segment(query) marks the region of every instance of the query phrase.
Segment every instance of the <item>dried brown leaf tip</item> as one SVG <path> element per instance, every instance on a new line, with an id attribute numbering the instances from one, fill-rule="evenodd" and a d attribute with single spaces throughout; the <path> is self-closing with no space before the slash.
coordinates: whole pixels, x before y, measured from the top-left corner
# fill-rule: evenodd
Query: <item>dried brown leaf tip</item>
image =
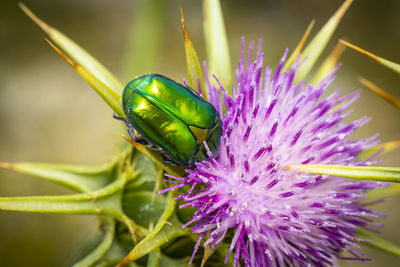
<path id="1" fill-rule="evenodd" d="M 367 50 L 361 48 L 348 42 L 344 40 L 339 40 L 340 43 L 342 43 L 347 46 L 367 56 L 379 62 L 380 58 L 372 53 L 367 51 Z"/>
<path id="2" fill-rule="evenodd" d="M 45 39 L 56 52 L 70 65 L 75 69 L 76 69 L 80 66 L 77 63 L 70 58 L 63 52 L 57 47 L 49 40 L 47 38 Z"/>
<path id="3" fill-rule="evenodd" d="M 315 20 L 316 19 L 312 20 L 307 28 L 300 41 L 296 47 L 293 51 L 291 55 L 287 61 L 284 67 L 284 69 L 288 69 L 295 61 L 298 56 L 304 47 L 305 44 L 310 34 L 312 29 L 315 24 Z"/>
<path id="4" fill-rule="evenodd" d="M 318 70 L 311 82 L 311 84 L 316 84 L 322 80 L 337 67 L 340 58 L 346 48 L 346 46 L 339 42 L 334 48 L 325 60 L 321 65 Z"/>
<path id="5" fill-rule="evenodd" d="M 7 162 L 0 162 L 0 168 L 7 169 L 11 170 L 14 169 L 14 164 Z"/>
<path id="6" fill-rule="evenodd" d="M 190 38 L 185 22 L 183 12 L 181 6 L 180 8 L 180 12 L 182 27 L 184 38 L 185 42 L 187 41 L 191 41 Z"/>
<path id="7" fill-rule="evenodd" d="M 400 109 L 400 101 L 386 92 L 375 84 L 368 80 L 362 77 L 359 77 L 358 80 L 360 83 L 373 92 L 391 104 Z"/>
<path id="8" fill-rule="evenodd" d="M 400 64 L 387 60 L 372 53 L 355 45 L 343 40 L 339 40 L 340 42 L 356 51 L 361 53 L 367 56 L 381 64 L 388 68 L 389 68 L 398 73 L 400 73 Z"/>
<path id="9" fill-rule="evenodd" d="M 22 11 L 33 21 L 48 35 L 50 35 L 52 30 L 52 27 L 39 18 L 26 6 L 21 2 L 18 4 Z"/>

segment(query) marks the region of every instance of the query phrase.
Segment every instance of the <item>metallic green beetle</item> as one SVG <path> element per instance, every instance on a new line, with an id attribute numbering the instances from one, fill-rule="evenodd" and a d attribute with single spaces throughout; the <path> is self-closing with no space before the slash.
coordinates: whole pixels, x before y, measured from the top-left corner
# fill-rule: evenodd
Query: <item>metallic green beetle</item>
<path id="1" fill-rule="evenodd" d="M 168 78 L 158 74 L 148 74 L 135 79 L 125 87 L 122 98 L 123 109 L 126 116 L 125 122 L 126 122 L 132 139 L 140 143 L 147 145 L 149 149 L 159 151 L 163 157 L 165 162 L 181 166 L 191 165 L 195 162 L 209 158 L 202 142 L 206 141 L 208 147 L 215 157 L 218 155 L 221 133 L 221 121 L 218 113 L 212 105 L 204 100 L 192 89 L 182 85 Z M 133 128 L 142 136 L 136 138 Z"/>

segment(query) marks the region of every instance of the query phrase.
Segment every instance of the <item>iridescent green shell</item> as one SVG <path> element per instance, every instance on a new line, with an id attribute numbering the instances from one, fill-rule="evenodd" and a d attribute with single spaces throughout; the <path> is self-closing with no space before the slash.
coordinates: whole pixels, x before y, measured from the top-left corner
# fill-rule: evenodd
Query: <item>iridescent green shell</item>
<path id="1" fill-rule="evenodd" d="M 189 165 L 207 158 L 207 154 L 202 141 L 206 141 L 207 144 L 214 156 L 217 156 L 220 142 L 221 132 L 221 121 L 218 113 L 212 105 L 204 100 L 192 89 L 182 85 L 168 78 L 158 74 L 149 74 L 140 77 L 128 83 L 124 90 L 122 100 L 123 107 L 127 120 L 153 148 L 160 150 L 166 161 L 182 166 Z"/>

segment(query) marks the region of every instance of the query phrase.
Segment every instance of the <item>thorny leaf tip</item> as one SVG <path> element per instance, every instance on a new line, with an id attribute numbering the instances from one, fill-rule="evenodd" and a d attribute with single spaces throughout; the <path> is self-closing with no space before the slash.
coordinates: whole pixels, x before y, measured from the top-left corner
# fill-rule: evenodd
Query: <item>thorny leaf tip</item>
<path id="1" fill-rule="evenodd" d="M 360 83 L 373 92 L 391 104 L 400 109 L 400 101 L 394 97 L 389 94 L 385 91 L 370 81 L 362 77 L 359 77 L 358 80 Z"/>

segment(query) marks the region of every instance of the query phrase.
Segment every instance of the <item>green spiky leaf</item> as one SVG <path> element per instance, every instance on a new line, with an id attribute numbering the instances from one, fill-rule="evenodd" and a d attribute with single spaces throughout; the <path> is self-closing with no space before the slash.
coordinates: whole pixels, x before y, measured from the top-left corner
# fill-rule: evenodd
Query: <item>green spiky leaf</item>
<path id="1" fill-rule="evenodd" d="M 397 99 L 379 87 L 370 81 L 362 77 L 358 78 L 358 80 L 359 82 L 370 90 L 377 95 L 391 104 L 397 108 L 400 109 L 400 100 Z"/>
<path id="2" fill-rule="evenodd" d="M 51 46 L 69 65 L 75 69 L 80 76 L 86 80 L 89 84 L 103 99 L 115 112 L 119 117 L 126 117 L 122 109 L 121 98 L 121 94 L 105 84 L 97 77 L 88 71 L 70 58 L 51 42 L 47 40 Z"/>
<path id="3" fill-rule="evenodd" d="M 314 21 L 313 19 L 307 28 L 300 41 L 296 47 L 293 51 L 289 58 L 287 59 L 283 68 L 283 70 L 288 70 L 293 64 L 296 60 L 298 56 L 302 50 L 308 38 L 315 23 L 315 19 Z"/>
<path id="4" fill-rule="evenodd" d="M 286 169 L 291 170 L 296 170 L 299 172 L 311 173 L 316 174 L 329 175 L 359 179 L 367 180 L 382 181 L 387 182 L 400 183 L 400 167 L 372 167 L 368 166 L 364 167 L 356 166 L 349 166 L 327 165 L 316 165 L 308 164 L 306 165 L 295 165 L 287 166 Z"/>
<path id="5" fill-rule="evenodd" d="M 182 225 L 176 217 L 174 213 L 175 205 L 175 201 L 173 197 L 173 193 L 171 191 L 169 194 L 167 203 L 164 212 L 161 216 L 157 224 L 153 230 L 140 242 L 136 245 L 133 249 L 118 266 L 121 266 L 131 261 L 133 261 L 149 253 L 153 250 L 159 247 L 171 239 L 185 234 L 185 232 L 182 228 Z"/>
<path id="6" fill-rule="evenodd" d="M 153 232 L 145 237 L 129 254 L 118 266 L 122 266 L 127 263 L 131 261 L 135 260 L 149 253 L 153 250 L 161 246 L 170 240 L 177 237 L 185 235 L 186 231 L 182 229 L 182 225 L 174 215 L 169 219 L 168 223 L 163 225 L 163 227 L 156 232 L 157 233 Z"/>
<path id="7" fill-rule="evenodd" d="M 311 81 L 311 84 L 316 84 L 322 80 L 327 76 L 334 70 L 337 65 L 340 58 L 346 47 L 342 44 L 338 43 L 329 55 L 318 69 L 317 73 L 314 76 Z"/>
<path id="8" fill-rule="evenodd" d="M 395 256 L 400 257 L 400 246 L 394 244 L 378 236 L 377 235 L 367 231 L 359 228 L 356 233 L 357 237 L 365 240 L 369 240 L 370 241 L 361 243 L 387 253 Z"/>
<path id="9" fill-rule="evenodd" d="M 230 88 L 232 78 L 231 61 L 230 52 L 227 39 L 222 11 L 219 0 L 203 0 L 204 30 L 207 52 L 207 61 L 209 65 L 209 72 L 216 75 L 218 78 L 226 88 Z"/>
<path id="10" fill-rule="evenodd" d="M 10 163 L 0 162 L 0 168 L 8 169 L 14 171 L 34 176 L 59 184 L 67 187 L 78 192 L 86 192 L 98 189 L 109 183 L 111 179 L 110 174 L 114 165 L 108 164 L 97 166 L 88 166 L 66 165 L 55 164 L 33 163 L 24 162 L 14 163 Z"/>
<path id="11" fill-rule="evenodd" d="M 354 0 L 346 0 L 342 5 L 323 27 L 313 39 L 307 46 L 302 54 L 301 60 L 307 58 L 307 60 L 297 69 L 295 78 L 295 82 L 305 79 L 323 51 L 328 43 L 337 27 L 343 16 L 353 1 Z"/>
<path id="12" fill-rule="evenodd" d="M 21 2 L 19 6 L 25 13 L 28 16 L 48 35 L 50 39 L 58 45 L 61 49 L 49 41 L 48 42 L 95 90 L 111 107 L 119 116 L 123 117 L 125 116 L 121 106 L 121 98 L 123 87 L 120 81 L 117 80 L 113 74 L 109 71 L 91 55 L 65 35 L 49 25 L 40 19 L 23 4 Z"/>
<path id="13" fill-rule="evenodd" d="M 94 191 L 80 194 L 57 196 L 40 196 L 18 197 L 6 197 L 0 198 L 0 210 L 27 212 L 51 213 L 66 214 L 88 214 L 105 215 L 110 216 L 126 224 L 133 235 L 134 231 L 134 228 L 141 231 L 143 234 L 147 230 L 135 224 L 124 212 L 121 204 L 122 194 L 126 180 L 126 175 L 121 175 L 118 179 L 101 189 Z"/>
<path id="14" fill-rule="evenodd" d="M 358 161 L 365 161 L 369 159 L 371 157 L 379 153 L 379 155 L 382 155 L 389 152 L 394 150 L 400 147 L 400 140 L 395 140 L 397 141 L 392 141 L 380 144 L 369 148 L 362 151 L 358 154 Z"/>
<path id="15" fill-rule="evenodd" d="M 366 201 L 369 202 L 385 198 L 398 195 L 400 194 L 400 184 L 393 184 L 385 188 L 382 188 L 368 191 L 366 195 Z"/>
<path id="16" fill-rule="evenodd" d="M 189 85 L 193 88 L 197 88 L 197 81 L 199 78 L 200 87 L 203 91 L 202 95 L 205 100 L 208 101 L 208 87 L 204 85 L 204 79 L 201 66 L 200 65 L 198 57 L 193 44 L 190 38 L 185 22 L 182 10 L 181 8 L 181 18 L 183 34 L 184 38 L 185 48 L 186 61 L 188 74 L 188 81 Z"/>
<path id="17" fill-rule="evenodd" d="M 97 60 L 85 50 L 73 41 L 68 37 L 56 29 L 46 23 L 39 18 L 30 10 L 22 3 L 19 3 L 19 6 L 27 16 L 31 18 L 49 37 L 55 43 L 64 51 L 76 62 L 84 68 L 95 77 L 97 78 L 108 87 L 113 89 L 117 94 L 121 95 L 122 93 L 123 86 L 119 80 L 106 68 Z"/>
<path id="18" fill-rule="evenodd" d="M 400 64 L 387 60 L 363 49 L 357 46 L 343 40 L 340 40 L 340 42 L 356 51 L 357 51 L 367 56 L 386 67 L 398 73 L 400 73 Z"/>

